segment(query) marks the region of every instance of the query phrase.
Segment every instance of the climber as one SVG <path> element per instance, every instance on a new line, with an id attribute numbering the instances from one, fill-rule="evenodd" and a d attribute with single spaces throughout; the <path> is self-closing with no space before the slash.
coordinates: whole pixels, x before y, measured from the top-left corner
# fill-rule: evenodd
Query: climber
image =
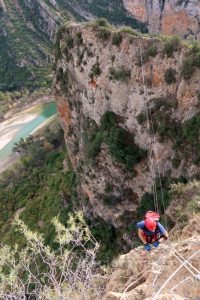
<path id="1" fill-rule="evenodd" d="M 168 233 L 164 227 L 158 222 L 160 215 L 154 212 L 150 211 L 148 212 L 147 212 L 143 221 L 137 223 L 138 233 L 139 238 L 140 238 L 144 245 L 145 250 L 149 252 L 150 250 L 151 252 L 151 245 L 153 245 L 156 249 L 159 245 L 159 244 L 168 239 Z"/>

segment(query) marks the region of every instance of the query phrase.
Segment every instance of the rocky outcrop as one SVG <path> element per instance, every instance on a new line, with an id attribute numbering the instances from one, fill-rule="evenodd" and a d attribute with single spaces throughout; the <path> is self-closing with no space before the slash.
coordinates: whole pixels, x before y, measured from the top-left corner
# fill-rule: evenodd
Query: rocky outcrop
<path id="1" fill-rule="evenodd" d="M 0 0 L 0 9 L 4 10 L 5 12 L 6 8 L 5 4 L 3 0 Z"/>
<path id="2" fill-rule="evenodd" d="M 114 270 L 106 286 L 104 300 L 165 300 L 198 299 L 200 292 L 200 232 L 199 225 L 200 215 L 199 196 L 200 182 L 195 180 L 185 184 L 174 184 L 171 188 L 171 204 L 168 210 L 167 214 L 175 225 L 169 233 L 169 240 L 159 245 L 158 249 L 152 246 L 151 253 L 146 253 L 142 247 L 135 248 L 128 253 L 119 257 L 113 264 Z M 166 219 L 163 223 L 167 226 Z"/>
<path id="3" fill-rule="evenodd" d="M 179 35 L 185 38 L 191 37 L 196 38 L 200 41 L 200 31 L 199 27 L 200 15 L 200 4 L 198 0 L 153 0 L 155 1 L 137 0 L 134 1 L 130 0 L 123 0 L 125 8 L 131 13 L 134 17 L 143 22 L 147 22 L 148 26 L 150 32 L 161 32 L 168 35 L 171 34 Z"/>
<path id="4" fill-rule="evenodd" d="M 106 139 L 101 127 L 102 117 L 108 111 L 112 111 L 117 117 L 117 127 L 126 130 L 140 149 L 148 150 L 151 141 L 156 177 L 161 171 L 161 176 L 176 177 L 183 175 L 190 178 L 199 172 L 199 167 L 193 163 L 191 155 L 186 157 L 181 154 L 181 161 L 179 166 L 174 167 L 172 161 L 177 153 L 169 137 L 162 141 L 159 134 L 155 134 L 153 142 L 149 134 L 147 123 L 139 123 L 139 118 L 146 108 L 146 99 L 153 112 L 158 107 L 171 107 L 169 118 L 173 117 L 177 127 L 198 112 L 198 101 L 197 94 L 199 87 L 199 70 L 195 68 L 191 80 L 186 80 L 180 75 L 180 71 L 184 57 L 188 51 L 186 47 L 180 45 L 169 59 L 165 54 L 164 44 L 158 40 L 134 36 L 128 33 L 121 32 L 118 44 L 116 46 L 116 30 L 94 25 L 74 25 L 68 28 L 62 29 L 57 47 L 56 75 L 54 85 L 57 99 L 59 115 L 64 129 L 67 148 L 74 167 L 79 174 L 83 192 L 92 211 L 107 222 L 111 222 L 116 228 L 120 229 L 133 221 L 142 195 L 146 192 L 151 192 L 152 186 L 152 158 L 143 157 L 136 164 L 131 159 L 129 168 L 115 158 L 119 153 L 113 155 L 114 150 Z M 169 68 L 174 69 L 177 78 L 170 84 L 166 82 L 166 72 Z M 144 97 L 143 70 L 147 79 L 149 98 Z M 150 57 L 147 53 L 153 47 L 157 49 L 157 54 Z M 140 50 L 145 61 L 142 69 L 140 58 Z"/>
<path id="5" fill-rule="evenodd" d="M 198 270 L 200 270 L 200 241 L 199 236 L 193 233 L 193 237 L 174 243 L 161 244 L 158 249 L 153 249 L 151 253 L 146 254 L 141 247 L 134 250 L 125 255 L 121 255 L 114 265 L 115 270 L 112 274 L 109 282 L 107 285 L 105 292 L 104 300 L 148 300 L 152 299 L 161 300 L 169 300 L 198 299 L 200 292 L 199 277 Z M 187 258 L 190 264 L 184 264 L 184 262 Z"/>

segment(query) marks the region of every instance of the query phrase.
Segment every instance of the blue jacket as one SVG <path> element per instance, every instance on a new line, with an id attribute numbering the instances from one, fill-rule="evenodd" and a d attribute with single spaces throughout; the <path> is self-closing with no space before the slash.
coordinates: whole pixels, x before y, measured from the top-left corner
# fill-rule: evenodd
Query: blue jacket
<path id="1" fill-rule="evenodd" d="M 160 236 L 163 236 L 166 232 L 165 228 L 158 222 L 157 221 L 157 225 L 155 231 L 151 232 L 153 231 L 148 230 L 145 226 L 145 221 L 142 221 L 137 223 L 137 228 L 142 229 L 144 231 L 145 235 L 149 236 L 153 236 L 157 234 L 160 234 Z"/>

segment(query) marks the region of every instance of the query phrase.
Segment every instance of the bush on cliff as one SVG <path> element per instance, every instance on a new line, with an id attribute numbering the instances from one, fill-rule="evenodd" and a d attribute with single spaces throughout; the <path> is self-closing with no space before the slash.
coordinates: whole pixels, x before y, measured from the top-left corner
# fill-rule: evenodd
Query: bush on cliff
<path id="1" fill-rule="evenodd" d="M 172 57 L 175 51 L 176 52 L 180 47 L 180 38 L 177 36 L 173 36 L 169 38 L 167 38 L 169 39 L 165 42 L 163 50 L 163 54 L 166 55 L 168 56 L 166 57 Z"/>
<path id="2" fill-rule="evenodd" d="M 112 39 L 112 44 L 118 46 L 121 44 L 122 40 L 122 34 L 119 32 L 117 32 L 113 34 Z"/>
<path id="3" fill-rule="evenodd" d="M 139 162 L 146 157 L 146 151 L 137 146 L 134 142 L 134 136 L 129 132 L 123 128 L 119 125 L 120 121 L 120 117 L 115 114 L 113 111 L 108 111 L 102 116 L 100 126 L 96 126 L 87 134 L 85 142 L 85 149 L 87 157 L 94 159 L 98 154 L 100 150 L 101 144 L 103 142 L 107 145 L 112 158 L 124 166 L 128 171 L 133 171 L 133 166 Z"/>
<path id="4" fill-rule="evenodd" d="M 136 145 L 135 145 L 133 140 L 131 134 L 123 128 L 121 127 L 116 127 L 112 128 L 106 140 L 111 156 L 117 161 L 126 167 L 126 169 L 130 171 L 132 170 L 134 165 L 140 162 L 146 155 L 146 151 L 140 148 Z"/>
<path id="5" fill-rule="evenodd" d="M 98 283 L 99 271 L 99 267 L 96 261 L 96 257 L 99 246 L 97 242 L 91 233 L 81 213 L 69 216 L 66 227 L 55 217 L 52 222 L 55 233 L 54 242 L 56 246 L 56 251 L 51 249 L 46 245 L 42 236 L 36 232 L 31 231 L 19 218 L 14 218 L 13 227 L 15 227 L 17 234 L 23 236 L 25 244 L 21 251 L 18 245 L 12 245 L 12 248 L 6 245 L 1 246 L 0 255 L 1 266 L 0 271 L 0 299 L 52 299 L 50 300 L 72 299 L 100 299 L 103 291 L 101 284 Z"/>
<path id="6" fill-rule="evenodd" d="M 164 77 L 165 80 L 168 85 L 169 85 L 176 82 L 176 70 L 172 68 L 168 68 L 165 72 Z"/>
<path id="7" fill-rule="evenodd" d="M 131 70 L 126 68 L 123 66 L 117 69 L 111 68 L 110 69 L 110 80 L 114 80 L 113 79 L 118 81 L 127 82 L 131 77 Z"/>
<path id="8" fill-rule="evenodd" d="M 186 57 L 183 61 L 181 68 L 181 76 L 186 80 L 190 79 L 192 75 L 196 68 L 200 68 L 200 45 L 198 44 L 193 44 L 189 52 Z"/>

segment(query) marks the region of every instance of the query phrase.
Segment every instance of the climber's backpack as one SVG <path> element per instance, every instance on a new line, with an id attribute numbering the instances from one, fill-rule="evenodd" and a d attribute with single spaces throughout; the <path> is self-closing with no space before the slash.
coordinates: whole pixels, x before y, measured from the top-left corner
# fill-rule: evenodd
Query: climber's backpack
<path id="1" fill-rule="evenodd" d="M 160 218 L 160 214 L 156 213 L 158 212 L 151 211 L 147 211 L 145 215 L 144 220 L 149 217 L 151 217 L 157 222 L 158 222 Z M 160 228 L 159 230 L 158 224 L 156 225 L 155 236 L 151 237 L 149 237 L 149 242 L 152 242 L 153 237 L 155 240 L 159 237 Z"/>
<path id="2" fill-rule="evenodd" d="M 147 211 L 149 212 L 146 212 L 144 219 L 144 220 L 149 217 L 152 217 L 155 221 L 159 221 L 160 217 L 160 214 L 156 213 L 158 212 L 151 211 Z"/>

